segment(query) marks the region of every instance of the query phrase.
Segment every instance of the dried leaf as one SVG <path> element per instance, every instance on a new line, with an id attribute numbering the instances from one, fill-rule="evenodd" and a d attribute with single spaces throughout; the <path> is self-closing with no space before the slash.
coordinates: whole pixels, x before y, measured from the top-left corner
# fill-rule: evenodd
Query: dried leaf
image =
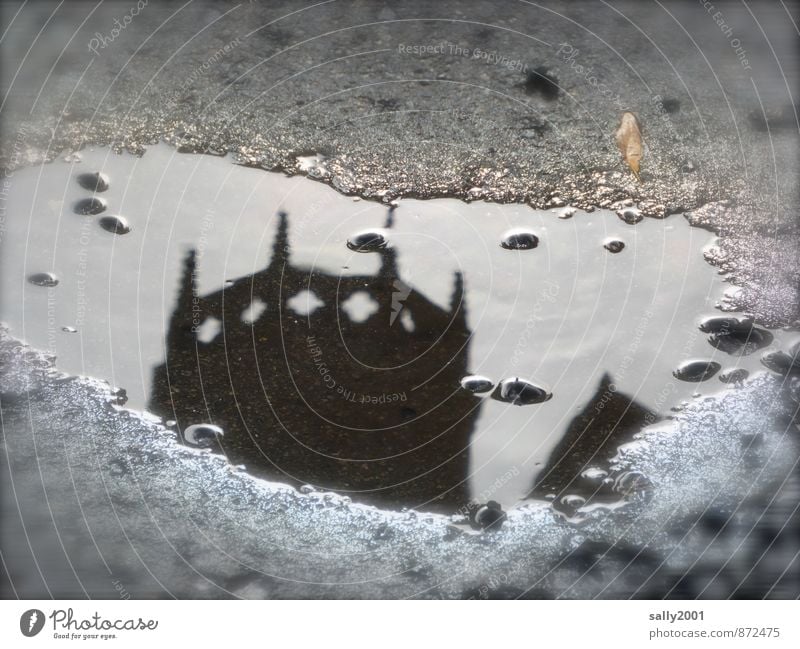
<path id="1" fill-rule="evenodd" d="M 639 176 L 640 162 L 643 155 L 643 146 L 640 126 L 638 119 L 634 113 L 630 112 L 623 112 L 621 119 L 620 124 L 616 132 L 616 141 L 624 160 L 627 163 L 637 180 L 641 181 Z"/>

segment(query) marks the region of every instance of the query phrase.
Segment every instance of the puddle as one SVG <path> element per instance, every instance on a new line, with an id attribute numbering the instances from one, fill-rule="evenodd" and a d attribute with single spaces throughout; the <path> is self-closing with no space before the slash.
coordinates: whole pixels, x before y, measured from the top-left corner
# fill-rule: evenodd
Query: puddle
<path id="1" fill-rule="evenodd" d="M 404 200 L 395 207 L 350 199 L 315 181 L 236 166 L 224 158 L 181 154 L 161 144 L 138 158 L 98 150 L 81 152 L 81 162 L 59 162 L 15 172 L 9 197 L 2 265 L 2 318 L 15 336 L 56 356 L 59 370 L 102 378 L 125 391 L 127 407 L 161 416 L 186 445 L 217 450 L 252 473 L 297 486 L 336 491 L 358 501 L 395 509 L 407 507 L 452 513 L 466 511 L 468 503 L 494 501 L 507 508 L 526 498 L 555 500 L 555 508 L 569 519 L 596 503 L 608 504 L 648 491 L 649 477 L 611 461 L 641 428 L 661 422 L 686 404 L 711 394 L 737 389 L 746 378 L 764 370 L 760 356 L 787 349 L 784 332 L 754 328 L 745 316 L 727 317 L 715 309 L 727 287 L 717 270 L 703 261 L 710 234 L 689 226 L 682 216 L 642 220 L 633 205 L 621 212 L 535 211 L 524 205 Z M 483 519 L 497 518 L 495 506 L 482 510 Z"/>

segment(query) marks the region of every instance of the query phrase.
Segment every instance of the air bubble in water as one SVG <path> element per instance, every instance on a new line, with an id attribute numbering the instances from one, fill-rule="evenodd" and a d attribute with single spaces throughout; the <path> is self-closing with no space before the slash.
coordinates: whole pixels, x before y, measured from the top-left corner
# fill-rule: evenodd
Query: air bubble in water
<path id="1" fill-rule="evenodd" d="M 752 326 L 752 319 L 748 318 L 739 318 L 724 316 L 714 316 L 703 319 L 699 324 L 699 328 L 703 333 L 718 334 L 726 334 L 743 328 Z"/>
<path id="2" fill-rule="evenodd" d="M 629 224 L 634 224 L 638 223 L 643 220 L 640 210 L 634 207 L 629 207 L 617 212 L 618 217 L 626 223 Z"/>
<path id="3" fill-rule="evenodd" d="M 55 274 L 51 272 L 45 272 L 41 273 L 36 273 L 29 276 L 28 279 L 29 283 L 37 286 L 48 287 L 54 287 L 59 284 L 59 280 Z"/>
<path id="4" fill-rule="evenodd" d="M 530 231 L 522 229 L 514 229 L 505 233 L 501 242 L 501 246 L 506 249 L 513 250 L 527 250 L 537 248 L 539 241 L 537 235 Z"/>
<path id="5" fill-rule="evenodd" d="M 350 237 L 347 242 L 347 246 L 352 250 L 359 252 L 372 252 L 384 249 L 387 245 L 387 240 L 384 234 L 379 231 L 365 231 L 356 234 Z"/>
<path id="6" fill-rule="evenodd" d="M 762 364 L 769 369 L 783 375 L 800 372 L 800 359 L 798 359 L 796 353 L 793 356 L 782 351 L 772 351 L 764 354 L 760 359 Z"/>
<path id="7" fill-rule="evenodd" d="M 484 393 L 494 389 L 494 383 L 487 377 L 476 375 L 471 375 L 462 379 L 460 383 L 462 388 L 474 393 Z"/>
<path id="8" fill-rule="evenodd" d="M 767 330 L 755 327 L 751 318 L 745 318 L 739 319 L 735 318 L 718 316 L 705 319 L 699 325 L 700 330 L 711 335 L 708 340 L 709 344 L 722 351 L 732 355 L 748 355 L 771 344 L 774 336 Z"/>
<path id="9" fill-rule="evenodd" d="M 542 403 L 550 399 L 553 395 L 545 389 L 523 379 L 517 378 L 502 380 L 495 393 L 494 398 L 498 400 L 516 405 L 525 405 Z"/>
<path id="10" fill-rule="evenodd" d="M 614 479 L 613 486 L 613 491 L 627 498 L 636 495 L 649 493 L 652 488 L 652 483 L 644 474 L 638 471 L 631 470 L 622 472 Z"/>
<path id="11" fill-rule="evenodd" d="M 67 333 L 77 333 L 77 328 L 70 326 L 62 326 L 61 331 Z"/>
<path id="12" fill-rule="evenodd" d="M 99 219 L 99 225 L 105 230 L 113 234 L 122 235 L 129 233 L 131 228 L 128 222 L 124 217 L 118 216 L 110 216 L 104 216 Z"/>
<path id="13" fill-rule="evenodd" d="M 581 473 L 582 477 L 593 482 L 601 482 L 608 476 L 608 472 L 600 468 L 596 467 L 590 467 Z"/>
<path id="14" fill-rule="evenodd" d="M 712 377 L 721 369 L 721 365 L 715 361 L 695 360 L 691 360 L 683 363 L 672 373 L 679 380 L 690 382 L 700 382 L 705 381 Z"/>
<path id="15" fill-rule="evenodd" d="M 625 246 L 624 242 L 617 239 L 609 238 L 604 242 L 604 246 L 609 252 L 614 253 L 618 253 L 622 251 Z"/>
<path id="16" fill-rule="evenodd" d="M 500 504 L 495 501 L 489 501 L 486 505 L 479 507 L 476 512 L 474 518 L 475 525 L 481 529 L 487 529 L 496 530 L 501 528 L 507 517 Z"/>
<path id="17" fill-rule="evenodd" d="M 586 502 L 585 498 L 581 496 L 577 495 L 564 495 L 560 500 L 560 504 L 561 504 L 571 509 L 576 510 L 583 506 Z"/>
<path id="18" fill-rule="evenodd" d="M 101 198 L 95 197 L 88 198 L 82 199 L 76 202 L 74 209 L 75 213 L 82 215 L 96 215 L 101 213 L 107 209 L 107 202 Z"/>
<path id="19" fill-rule="evenodd" d="M 210 447 L 224 436 L 224 431 L 218 426 L 211 424 L 196 424 L 188 427 L 183 431 L 183 438 L 186 443 L 191 446 L 203 448 Z"/>
<path id="20" fill-rule="evenodd" d="M 77 179 L 80 186 L 92 192 L 105 192 L 110 186 L 108 175 L 98 172 L 94 173 L 88 173 L 80 174 Z"/>

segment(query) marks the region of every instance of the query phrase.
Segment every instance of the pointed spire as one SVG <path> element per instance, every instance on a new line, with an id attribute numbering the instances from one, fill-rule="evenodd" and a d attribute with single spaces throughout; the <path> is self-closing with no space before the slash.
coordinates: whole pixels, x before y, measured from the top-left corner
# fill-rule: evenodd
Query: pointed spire
<path id="1" fill-rule="evenodd" d="M 389 229 L 393 227 L 394 223 L 394 213 L 397 207 L 396 205 L 390 205 L 388 211 L 386 219 L 384 226 L 385 229 Z"/>
<path id="2" fill-rule="evenodd" d="M 466 321 L 466 300 L 463 277 L 460 271 L 456 271 L 454 275 L 454 286 L 450 302 L 450 309 L 451 315 L 455 316 L 457 314 Z"/>
<path id="3" fill-rule="evenodd" d="M 176 305 L 171 318 L 167 338 L 174 339 L 174 337 L 188 334 L 192 335 L 195 328 L 201 323 L 197 322 L 201 317 L 202 309 L 197 287 L 197 257 L 195 249 L 190 249 L 184 259 L 182 273 L 176 301 Z"/>
<path id="4" fill-rule="evenodd" d="M 273 246 L 273 253 L 270 265 L 283 265 L 288 263 L 290 251 L 288 233 L 288 216 L 286 212 L 282 210 L 278 212 L 279 222 Z"/>

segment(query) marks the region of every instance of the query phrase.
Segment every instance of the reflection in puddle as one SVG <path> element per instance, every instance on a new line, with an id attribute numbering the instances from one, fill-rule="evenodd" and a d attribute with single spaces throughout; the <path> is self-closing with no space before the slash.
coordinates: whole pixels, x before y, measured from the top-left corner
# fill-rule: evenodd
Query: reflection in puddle
<path id="1" fill-rule="evenodd" d="M 101 377 L 126 389 L 129 408 L 150 408 L 178 431 L 255 472 L 288 482 L 347 492 L 355 501 L 462 512 L 470 499 L 510 506 L 522 498 L 552 499 L 557 510 L 572 519 L 590 507 L 648 494 L 648 477 L 615 466 L 618 447 L 696 395 L 734 388 L 757 371 L 795 372 L 797 350 L 787 353 L 781 332 L 769 332 L 742 316 L 713 315 L 725 284 L 701 254 L 709 235 L 676 216 L 660 221 L 642 218 L 634 206 L 621 212 L 535 211 L 523 205 L 404 200 L 396 207 L 352 200 L 319 183 L 235 166 L 225 159 L 177 154 L 165 146 L 153 146 L 141 160 L 100 150 L 85 153 L 81 164 L 56 163 L 14 173 L 8 212 L 30 218 L 7 219 L 2 274 L 2 315 L 14 334 L 55 355 L 62 370 Z M 108 208 L 124 216 L 124 237 L 109 236 L 106 229 L 121 234 L 118 217 L 93 215 Z"/>
<path id="2" fill-rule="evenodd" d="M 409 504 L 453 510 L 468 500 L 468 446 L 479 404 L 458 385 L 467 370 L 467 345 L 471 332 L 467 329 L 461 278 L 455 274 L 450 307 L 443 309 L 412 289 L 403 295 L 402 307 L 417 323 L 413 333 L 393 324 L 398 274 L 395 250 L 379 248 L 380 267 L 374 275 L 339 276 L 292 265 L 287 216 L 282 213 L 268 268 L 242 278 L 216 292 L 199 296 L 195 283 L 197 269 L 194 251 L 186 259 L 182 284 L 168 330 L 166 362 L 155 370 L 149 410 L 175 421 L 186 438 L 198 420 L 212 420 L 226 432 L 219 438 L 223 451 L 234 465 L 243 463 L 253 472 L 279 478 L 299 486 L 308 483 L 324 489 L 349 493 L 368 502 L 395 507 Z M 357 295 L 367 294 L 378 307 L 367 317 L 348 318 L 342 306 Z M 193 322 L 220 321 L 223 335 L 203 340 Z M 257 300 L 265 306 L 262 316 L 248 325 L 240 317 Z"/>

